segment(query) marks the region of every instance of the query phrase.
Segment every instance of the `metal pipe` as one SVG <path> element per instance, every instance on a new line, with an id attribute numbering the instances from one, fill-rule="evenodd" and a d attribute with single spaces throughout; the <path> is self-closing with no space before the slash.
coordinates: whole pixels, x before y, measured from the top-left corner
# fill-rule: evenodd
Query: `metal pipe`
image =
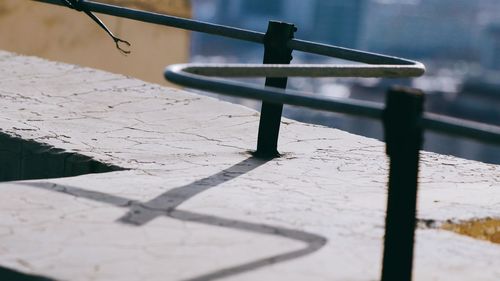
<path id="1" fill-rule="evenodd" d="M 291 65 L 279 64 L 270 64 L 266 65 L 258 64 L 184 64 L 183 71 L 194 74 L 212 77 L 362 77 L 366 78 L 370 77 L 387 78 L 416 77 L 424 74 L 425 69 L 418 65 L 336 65 L 318 64 L 314 65 L 308 64 L 295 64 Z"/>
<path id="2" fill-rule="evenodd" d="M 422 127 L 432 131 L 452 135 L 465 137 L 493 144 L 500 144 L 500 127 L 456 118 L 436 114 L 430 113 L 424 113 L 421 122 Z"/>
<path id="3" fill-rule="evenodd" d="M 218 78 L 210 78 L 186 72 L 184 70 L 185 65 L 172 65 L 166 69 L 164 76 L 170 81 L 184 86 L 201 90 L 209 91 L 225 95 L 256 100 L 260 100 L 268 102 L 286 104 L 333 112 L 355 115 L 368 118 L 379 119 L 382 117 L 383 106 L 381 104 L 364 101 L 327 99 L 298 91 L 288 90 L 257 86 L 235 81 L 231 81 Z"/>
<path id="4" fill-rule="evenodd" d="M 382 55 L 374 53 L 367 52 L 346 48 L 317 43 L 298 39 L 289 40 L 289 47 L 295 50 L 310 53 L 343 59 L 351 61 L 355 61 L 370 64 L 384 64 L 407 65 L 417 65 L 423 68 L 423 64 L 418 62 L 402 58 L 391 56 Z"/>
<path id="5" fill-rule="evenodd" d="M 257 143 L 257 148 L 254 155 L 261 158 L 271 159 L 280 155 L 277 149 L 279 134 L 283 109 L 283 104 L 263 102 L 262 101 Z M 287 47 L 287 42 L 293 37 L 297 28 L 292 24 L 274 21 L 268 22 L 268 29 L 266 33 L 264 45 L 264 55 L 263 64 L 289 64 L 293 58 L 291 49 Z M 286 89 L 288 80 L 287 76 L 275 77 L 266 77 L 265 86 Z"/>
<path id="6" fill-rule="evenodd" d="M 82 7 L 92 12 L 110 15 L 145 22 L 183 29 L 193 31 L 200 32 L 227 37 L 251 42 L 260 43 L 264 43 L 264 33 L 231 27 L 178 17 L 165 15 L 161 14 L 122 7 L 90 1 L 80 0 Z M 63 6 L 65 5 L 60 0 L 32 0 L 34 1 Z"/>
<path id="7" fill-rule="evenodd" d="M 413 255 L 416 217 L 416 205 L 418 188 L 419 156 L 423 140 L 423 130 L 418 121 L 421 117 L 423 109 L 424 95 L 422 91 L 399 87 L 388 90 L 386 101 L 386 107 L 383 120 L 386 145 L 386 152 L 390 159 L 387 206 L 382 274 L 381 281 L 388 281 L 396 280 L 403 281 L 408 281 L 412 280 Z"/>
<path id="8" fill-rule="evenodd" d="M 141 21 L 156 24 L 215 35 L 256 43 L 263 44 L 265 35 L 264 33 L 200 21 L 161 14 L 106 4 L 85 0 L 80 0 L 80 5 L 89 11 Z M 294 50 L 325 56 L 370 64 L 395 65 L 412 65 L 421 68 L 425 70 L 424 66 L 418 62 L 401 58 L 371 53 L 352 49 L 317 43 L 296 39 L 290 39 L 287 44 L 288 47 Z M 61 0 L 32 0 L 39 2 L 64 6 Z"/>
<path id="9" fill-rule="evenodd" d="M 314 77 L 329 77 L 318 70 L 322 69 L 332 76 L 337 76 L 357 74 L 366 75 L 362 77 L 382 77 L 369 75 L 381 74 L 384 70 L 376 70 L 381 67 L 390 69 L 397 66 L 338 66 L 310 65 L 306 66 L 296 65 L 289 66 L 285 65 L 251 65 L 247 67 L 239 65 L 229 65 L 225 71 L 223 65 L 199 65 L 180 64 L 168 67 L 165 72 L 165 77 L 170 81 L 184 86 L 231 96 L 299 106 L 320 110 L 347 114 L 376 119 L 382 119 L 383 104 L 363 101 L 329 99 L 298 91 L 285 91 L 273 88 L 264 88 L 257 86 L 208 76 L 225 74 L 229 77 L 244 77 L 271 76 L 275 75 L 283 77 L 289 73 L 293 76 Z M 496 144 L 500 144 L 500 127 L 425 112 L 419 122 L 423 128 L 433 131 L 453 135 L 465 137 L 479 141 Z M 409 66 L 408 70 L 404 67 L 400 69 L 399 77 L 407 77 L 424 71 L 416 66 Z M 231 71 L 238 75 L 230 75 Z"/>

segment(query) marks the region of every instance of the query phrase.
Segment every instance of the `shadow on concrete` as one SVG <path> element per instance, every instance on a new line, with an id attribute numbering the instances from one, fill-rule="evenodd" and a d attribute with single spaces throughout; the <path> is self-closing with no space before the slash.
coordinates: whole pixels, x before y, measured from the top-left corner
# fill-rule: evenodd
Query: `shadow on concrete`
<path id="1" fill-rule="evenodd" d="M 183 211 L 173 211 L 169 216 L 183 221 L 194 222 L 221 227 L 246 231 L 261 234 L 276 236 L 302 242 L 305 243 L 305 247 L 301 249 L 260 259 L 236 266 L 222 269 L 193 278 L 187 279 L 187 281 L 203 281 L 214 280 L 223 278 L 254 270 L 267 266 L 299 258 L 315 252 L 321 248 L 326 244 L 327 239 L 319 235 L 299 230 L 290 229 L 271 225 L 253 223 L 194 213 Z"/>
<path id="2" fill-rule="evenodd" d="M 183 186 L 172 189 L 145 203 L 134 204 L 126 215 L 119 219 L 120 222 L 137 225 L 144 225 L 159 216 L 168 215 L 180 205 L 188 200 L 201 193 L 245 174 L 263 165 L 268 161 L 253 157 L 250 157 L 228 168 L 223 170 L 218 173 Z"/>
<path id="3" fill-rule="evenodd" d="M 88 199 L 130 209 L 127 214 L 117 220 L 119 222 L 139 226 L 143 225 L 158 217 L 163 216 L 186 222 L 190 222 L 238 230 L 265 235 L 270 235 L 302 242 L 306 245 L 301 249 L 256 260 L 236 266 L 220 269 L 194 278 L 186 279 L 186 281 L 204 281 L 220 279 L 255 270 L 267 266 L 303 257 L 317 251 L 327 243 L 327 239 L 319 235 L 299 230 L 264 224 L 254 223 L 186 211 L 176 210 L 178 206 L 202 192 L 234 179 L 249 172 L 266 163 L 267 161 L 251 157 L 239 163 L 214 175 L 204 178 L 187 185 L 170 190 L 146 203 L 117 196 L 70 186 L 63 186 L 48 182 L 28 183 L 18 183 L 20 184 Z"/>
<path id="4" fill-rule="evenodd" d="M 11 281 L 55 281 L 54 279 L 50 279 L 46 277 L 36 275 L 32 275 L 23 273 L 9 269 L 2 267 L 0 267 L 0 280 Z"/>
<path id="5" fill-rule="evenodd" d="M 87 156 L 57 148 L 34 140 L 25 139 L 0 132 L 0 182 L 7 181 L 70 177 L 93 173 L 103 173 L 124 170 L 123 168 L 97 161 Z"/>

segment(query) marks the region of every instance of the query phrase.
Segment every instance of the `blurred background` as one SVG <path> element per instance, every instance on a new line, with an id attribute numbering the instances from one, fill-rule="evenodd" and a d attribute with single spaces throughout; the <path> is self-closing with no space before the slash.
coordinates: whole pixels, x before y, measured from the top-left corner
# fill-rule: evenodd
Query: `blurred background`
<path id="1" fill-rule="evenodd" d="M 500 1 L 496 0 L 282 0 L 193 0 L 193 15 L 197 19 L 265 32 L 270 19 L 293 23 L 298 27 L 297 38 L 413 59 L 423 62 L 427 68 L 427 74 L 421 78 L 399 80 L 389 79 L 290 79 L 288 87 L 306 91 L 312 94 L 340 98 L 349 98 L 383 102 L 388 86 L 396 84 L 420 88 L 427 94 L 426 111 L 434 112 L 500 126 Z M 209 35 L 192 34 L 191 60 L 197 62 L 244 62 L 261 63 L 263 50 L 259 45 L 220 39 Z M 320 124 L 379 139 L 383 137 L 381 123 L 300 108 L 286 107 L 284 116 L 301 121 Z M 427 133 L 425 145 L 426 150 L 494 163 L 500 163 L 500 148 L 466 140 Z M 327 58 L 295 52 L 293 63 L 346 63 Z M 259 109 L 259 104 L 242 100 L 246 105 Z"/>
<path id="2" fill-rule="evenodd" d="M 337 98 L 348 98 L 383 102 L 385 93 L 389 86 L 397 84 L 420 88 L 427 94 L 426 110 L 432 112 L 488 123 L 500 126 L 500 0 L 260 0 L 99 0 L 102 2 L 233 26 L 265 32 L 269 20 L 280 20 L 295 24 L 298 28 L 296 38 L 391 55 L 422 61 L 427 67 L 426 75 L 416 79 L 310 79 L 294 78 L 289 80 L 289 87 L 305 91 L 311 94 Z M 104 22 L 119 36 L 132 43 L 132 55 L 124 56 L 117 51 L 112 40 L 85 15 L 68 9 L 26 0 L 0 0 L 0 49 L 93 67 L 136 77 L 151 82 L 166 84 L 161 74 L 166 65 L 182 62 L 262 63 L 263 49 L 261 45 L 106 16 L 100 15 Z M 375 138 L 382 139 L 382 128 L 378 122 L 287 106 L 284 116 L 301 121 L 324 125 Z M 427 133 L 425 145 L 426 150 L 500 164 L 500 148 L 471 141 Z M 347 63 L 333 59 L 294 52 L 292 63 Z M 260 109 L 260 103 L 212 96 Z M 263 83 L 263 79 L 246 80 L 253 83 Z"/>

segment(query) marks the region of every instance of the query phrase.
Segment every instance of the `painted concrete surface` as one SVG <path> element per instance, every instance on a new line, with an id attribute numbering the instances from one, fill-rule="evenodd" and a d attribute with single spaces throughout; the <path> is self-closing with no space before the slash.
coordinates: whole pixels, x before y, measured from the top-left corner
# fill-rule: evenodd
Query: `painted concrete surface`
<path id="1" fill-rule="evenodd" d="M 337 130 L 283 119 L 279 149 L 283 157 L 269 161 L 254 159 L 249 152 L 255 147 L 259 113 L 246 108 L 179 90 L 171 89 L 118 75 L 81 67 L 0 52 L 0 127 L 3 133 L 44 143 L 71 152 L 76 152 L 128 170 L 63 178 L 0 183 L 0 266 L 58 280 L 377 280 L 380 274 L 386 198 L 387 162 L 383 143 Z M 418 218 L 434 225 L 450 220 L 464 220 L 473 218 L 500 217 L 500 167 L 431 153 L 423 153 Z M 500 245 L 429 227 L 421 223 L 416 235 L 415 280 L 500 280 Z"/>

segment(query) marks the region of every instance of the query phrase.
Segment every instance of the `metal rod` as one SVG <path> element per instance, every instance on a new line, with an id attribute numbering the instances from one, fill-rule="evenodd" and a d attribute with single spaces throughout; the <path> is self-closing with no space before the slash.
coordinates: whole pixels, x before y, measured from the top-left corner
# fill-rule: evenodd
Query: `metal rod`
<path id="1" fill-rule="evenodd" d="M 279 103 L 272 103 L 264 101 L 262 104 L 259 126 L 257 145 L 255 156 L 263 158 L 273 158 L 279 156 L 277 148 L 281 120 L 283 108 L 283 104 Z M 295 26 L 291 24 L 273 21 L 270 21 L 268 27 L 265 38 L 264 64 L 289 64 L 292 59 L 292 50 L 287 47 L 287 42 L 293 37 L 296 30 Z M 284 89 L 287 87 L 288 78 L 285 75 L 280 77 L 266 77 L 265 87 L 274 87 Z"/>
<path id="2" fill-rule="evenodd" d="M 257 43 L 263 43 L 264 37 L 264 33 L 237 28 L 200 21 L 150 12 L 101 3 L 90 1 L 80 0 L 81 6 L 93 12 L 131 19 L 134 20 L 183 29 L 193 31 L 200 32 L 227 37 Z M 34 1 L 63 6 L 61 0 L 34 0 Z"/>
<path id="3" fill-rule="evenodd" d="M 298 39 L 289 40 L 288 46 L 293 49 L 299 51 L 332 57 L 371 64 L 384 64 L 407 65 L 419 65 L 423 66 L 421 63 L 414 61 L 402 58 L 361 51 L 357 50 L 324 44 L 317 43 Z"/>
<path id="4" fill-rule="evenodd" d="M 305 77 L 339 77 L 388 78 L 416 77 L 424 74 L 425 70 L 419 66 L 411 65 L 355 65 L 297 64 L 290 65 L 280 64 L 266 64 L 268 65 L 256 64 L 194 64 L 186 64 L 183 71 L 190 73 L 211 77 Z"/>
<path id="5" fill-rule="evenodd" d="M 164 75 L 170 81 L 188 87 L 230 96 L 264 101 L 272 103 L 286 104 L 310 108 L 320 110 L 354 115 L 362 117 L 377 119 L 381 119 L 383 110 L 382 104 L 372 102 L 355 100 L 338 100 L 315 96 L 314 94 L 301 92 L 292 90 L 286 90 L 274 88 L 264 88 L 261 86 L 226 80 L 218 78 L 211 78 L 189 73 L 183 71 L 185 65 L 172 65 L 166 69 Z"/>
<path id="6" fill-rule="evenodd" d="M 432 131 L 451 135 L 460 136 L 493 144 L 500 144 L 500 127 L 456 118 L 436 114 L 430 113 L 425 113 L 421 121 L 422 127 Z"/>
<path id="7" fill-rule="evenodd" d="M 89 11 L 141 21 L 156 24 L 215 35 L 256 43 L 263 44 L 265 35 L 264 33 L 238 28 L 221 25 L 200 21 L 161 14 L 106 4 L 85 0 L 80 0 L 80 5 Z M 413 65 L 424 69 L 424 66 L 418 62 L 398 57 L 388 56 L 330 45 L 322 44 L 296 39 L 290 39 L 287 44 L 289 48 L 294 50 L 348 60 L 371 64 L 376 64 Z M 39 2 L 63 6 L 62 0 L 32 0 Z"/>
<path id="8" fill-rule="evenodd" d="M 391 281 L 395 280 L 408 281 L 412 280 L 412 270 L 415 226 L 416 203 L 418 183 L 419 152 L 422 145 L 423 130 L 419 124 L 423 109 L 424 94 L 419 91 L 400 88 L 395 88 L 388 91 L 383 121 L 384 124 L 387 154 L 390 158 L 390 171 L 388 187 L 388 194 L 382 275 L 382 281 Z"/>
<path id="9" fill-rule="evenodd" d="M 381 119 L 383 106 L 378 103 L 349 100 L 337 100 L 321 97 L 314 97 L 315 94 L 289 90 L 285 91 L 269 88 L 264 88 L 253 85 L 211 77 L 217 73 L 225 73 L 224 65 L 179 64 L 168 67 L 165 72 L 165 77 L 169 80 L 184 86 L 232 96 L 300 106 L 321 110 L 348 114 L 377 119 Z M 423 128 L 436 132 L 465 137 L 479 141 L 495 144 L 500 144 L 500 127 L 425 112 L 419 122 Z M 300 70 L 301 66 L 275 65 L 265 65 L 245 67 L 229 64 L 228 69 L 236 71 L 238 77 L 254 77 L 270 75 L 284 75 L 290 73 L 294 76 L 308 77 L 308 71 Z M 349 74 L 356 70 L 366 74 L 364 66 L 350 70 L 351 66 L 336 68 L 339 66 L 321 66 L 308 65 L 312 70 L 309 74 L 316 77 L 317 71 L 322 68 L 332 76 L 341 75 L 347 68 Z M 403 67 L 398 74 L 404 77 L 421 74 L 424 70 L 414 66 L 409 66 L 409 70 Z M 391 68 L 396 66 L 367 66 L 375 75 L 378 67 L 387 67 Z M 227 91 L 228 87 L 239 93 Z M 277 67 L 277 71 L 269 70 Z M 324 74 L 320 77 L 331 76 Z"/>

